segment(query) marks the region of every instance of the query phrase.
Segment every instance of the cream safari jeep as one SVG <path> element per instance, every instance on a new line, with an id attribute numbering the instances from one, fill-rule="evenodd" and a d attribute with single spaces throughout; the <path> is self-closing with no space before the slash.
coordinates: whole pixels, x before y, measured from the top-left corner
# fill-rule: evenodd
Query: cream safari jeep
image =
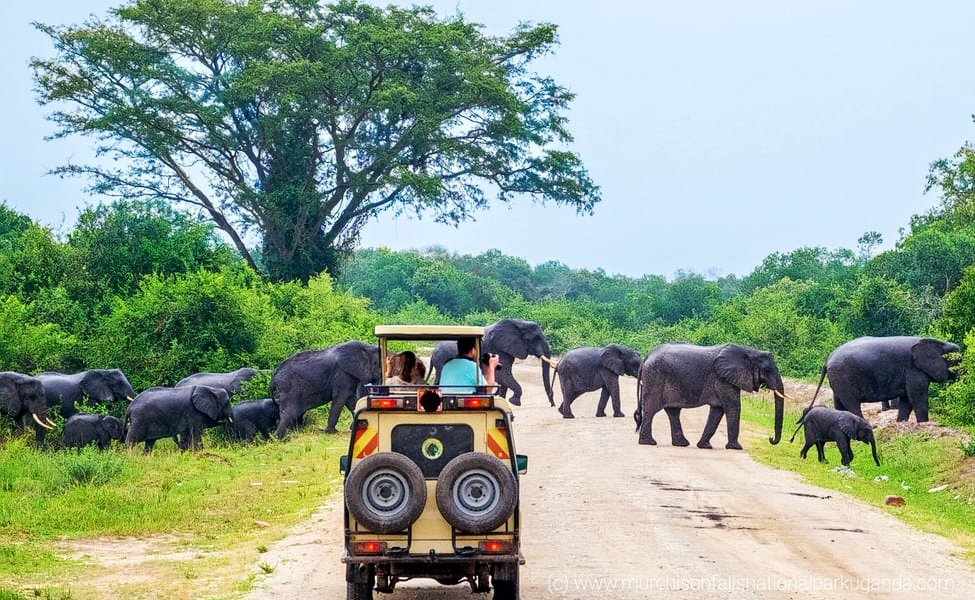
<path id="1" fill-rule="evenodd" d="M 519 599 L 519 566 L 525 563 L 520 551 L 519 475 L 527 471 L 527 457 L 516 455 L 508 402 L 480 387 L 476 393 L 455 393 L 445 386 L 368 386 L 366 395 L 356 405 L 348 454 L 340 459 L 340 469 L 344 475 L 344 511 L 347 600 L 372 599 L 374 590 L 390 593 L 399 581 L 425 577 L 446 585 L 469 582 L 472 592 L 486 592 L 493 588 L 495 600 Z M 436 326 L 376 326 L 383 366 L 386 362 L 388 340 L 435 342 L 474 335 L 480 345 L 482 327 Z M 427 412 L 432 393 L 441 401 L 434 412 Z"/>

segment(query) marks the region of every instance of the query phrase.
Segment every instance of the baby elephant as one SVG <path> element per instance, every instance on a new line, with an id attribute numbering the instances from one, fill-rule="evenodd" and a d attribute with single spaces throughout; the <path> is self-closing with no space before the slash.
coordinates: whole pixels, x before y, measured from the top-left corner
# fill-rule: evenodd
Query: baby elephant
<path id="1" fill-rule="evenodd" d="M 224 424 L 225 432 L 232 438 L 239 439 L 249 442 L 253 441 L 259 432 L 265 440 L 270 439 L 270 432 L 275 430 L 279 420 L 279 407 L 277 402 L 269 397 L 264 399 L 240 403 L 232 407 L 232 422 Z"/>
<path id="2" fill-rule="evenodd" d="M 804 410 L 802 416 L 797 423 L 804 428 L 805 444 L 800 453 L 801 458 L 805 459 L 809 449 L 816 444 L 819 462 L 825 462 L 824 446 L 826 442 L 836 442 L 841 455 L 841 464 L 848 467 L 854 456 L 850 444 L 851 439 L 870 444 L 875 464 L 880 465 L 876 449 L 876 444 L 872 428 L 865 419 L 849 412 L 832 409 L 824 406 L 813 406 Z M 790 441 L 794 440 L 799 428 L 797 428 Z"/>
<path id="3" fill-rule="evenodd" d="M 123 422 L 114 416 L 84 413 L 76 413 L 66 420 L 63 430 L 63 439 L 65 447 L 72 447 L 81 448 L 95 442 L 100 450 L 108 449 L 111 444 L 112 440 L 123 440 Z"/>

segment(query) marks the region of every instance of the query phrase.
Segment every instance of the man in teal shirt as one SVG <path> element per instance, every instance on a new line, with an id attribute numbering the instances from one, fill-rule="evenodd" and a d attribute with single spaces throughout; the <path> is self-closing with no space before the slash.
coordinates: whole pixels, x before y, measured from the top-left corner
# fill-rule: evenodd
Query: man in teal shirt
<path id="1" fill-rule="evenodd" d="M 478 358 L 476 352 L 476 338 L 470 337 L 457 340 L 458 356 L 445 363 L 441 368 L 440 385 L 444 387 L 443 392 L 447 394 L 475 393 L 475 386 L 485 385 L 491 387 L 495 386 L 495 370 L 499 362 L 499 357 L 495 354 L 490 355 L 484 374 L 478 366 Z"/>

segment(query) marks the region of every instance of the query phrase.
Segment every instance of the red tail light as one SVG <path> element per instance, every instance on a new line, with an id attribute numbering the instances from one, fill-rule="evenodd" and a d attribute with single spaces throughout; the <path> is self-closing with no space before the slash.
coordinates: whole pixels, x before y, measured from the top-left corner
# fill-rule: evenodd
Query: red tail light
<path id="1" fill-rule="evenodd" d="M 479 548 L 482 553 L 489 554 L 498 554 L 511 552 L 513 545 L 512 541 L 504 540 L 487 540 L 479 542 Z"/>
<path id="2" fill-rule="evenodd" d="M 356 554 L 380 554 L 386 551 L 386 543 L 378 541 L 365 541 L 361 542 L 355 542 L 353 547 Z"/>

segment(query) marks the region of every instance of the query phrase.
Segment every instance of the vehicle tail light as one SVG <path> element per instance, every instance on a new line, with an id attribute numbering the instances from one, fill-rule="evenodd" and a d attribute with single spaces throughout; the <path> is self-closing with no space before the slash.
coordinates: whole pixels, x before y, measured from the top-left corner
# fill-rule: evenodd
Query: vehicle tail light
<path id="1" fill-rule="evenodd" d="M 381 554 L 385 552 L 386 548 L 386 542 L 376 541 L 362 541 L 354 543 L 353 547 L 355 554 Z"/>
<path id="2" fill-rule="evenodd" d="M 493 554 L 510 553 L 513 547 L 513 543 L 508 540 L 486 540 L 479 543 L 479 548 L 482 553 L 489 554 Z"/>
<path id="3" fill-rule="evenodd" d="M 493 408 L 494 402 L 492 397 L 466 397 L 464 398 L 458 398 L 457 403 L 457 408 L 462 409 L 476 409 Z"/>

